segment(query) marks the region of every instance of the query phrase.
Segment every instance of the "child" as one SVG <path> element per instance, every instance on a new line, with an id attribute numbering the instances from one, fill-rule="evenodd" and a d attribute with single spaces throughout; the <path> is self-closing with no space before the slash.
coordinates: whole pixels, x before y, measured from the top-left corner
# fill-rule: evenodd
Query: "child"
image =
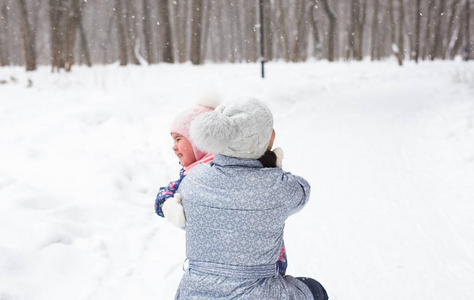
<path id="1" fill-rule="evenodd" d="M 215 153 L 213 163 L 197 165 L 182 182 L 179 188 L 186 217 L 186 254 L 189 261 L 189 266 L 181 281 L 175 299 L 327 299 L 327 295 L 321 285 L 313 279 L 284 276 L 278 273 L 277 262 L 283 240 L 283 232 L 286 219 L 303 208 L 309 199 L 310 187 L 306 180 L 277 168 L 264 168 L 258 160 L 271 146 L 274 136 L 272 115 L 268 107 L 258 100 L 251 98 L 244 101 L 217 106 L 215 111 L 202 114 L 191 123 L 190 136 L 194 144 L 205 151 Z"/>
<path id="2" fill-rule="evenodd" d="M 161 187 L 155 200 L 155 212 L 160 216 L 165 218 L 177 227 L 184 227 L 185 223 L 184 213 L 181 204 L 181 197 L 176 192 L 182 180 L 192 168 L 199 164 L 212 162 L 213 154 L 203 152 L 191 144 L 189 137 L 189 128 L 192 121 L 200 114 L 214 110 L 215 104 L 211 102 L 206 105 L 199 104 L 193 107 L 180 112 L 175 118 L 170 128 L 170 132 L 174 142 L 173 149 L 182 167 L 179 174 L 179 179 L 173 182 L 170 182 L 168 186 Z"/>
<path id="3" fill-rule="evenodd" d="M 155 200 L 155 211 L 159 216 L 163 217 L 179 228 L 185 227 L 185 216 L 181 202 L 181 196 L 177 191 L 182 180 L 192 168 L 201 163 L 210 163 L 214 156 L 211 152 L 208 154 L 198 149 L 190 142 L 189 133 L 190 123 L 199 115 L 213 110 L 217 102 L 213 101 L 206 106 L 202 105 L 197 105 L 178 114 L 171 125 L 170 132 L 174 142 L 173 149 L 180 162 L 183 167 L 180 172 L 178 181 L 170 182 L 168 186 L 161 187 Z M 267 150 L 259 159 L 263 167 L 276 167 L 281 168 L 283 153 L 280 148 L 270 151 L 273 141 L 269 146 Z M 281 275 L 284 276 L 287 268 L 287 257 L 284 243 L 282 243 L 278 263 L 278 269 Z M 272 135 L 272 142 L 275 135 L 273 130 Z"/>

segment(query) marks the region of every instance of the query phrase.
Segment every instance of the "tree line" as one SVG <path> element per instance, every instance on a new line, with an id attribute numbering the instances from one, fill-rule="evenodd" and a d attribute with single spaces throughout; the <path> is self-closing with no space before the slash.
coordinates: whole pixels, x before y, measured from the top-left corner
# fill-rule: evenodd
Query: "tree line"
<path id="1" fill-rule="evenodd" d="M 136 64 L 179 63 L 190 62 L 198 66 L 206 61 L 232 63 L 283 60 L 289 62 L 302 62 L 309 59 L 340 60 L 361 60 L 368 57 L 372 60 L 380 60 L 395 56 L 400 66 L 406 60 L 452 59 L 460 55 L 466 60 L 473 56 L 473 20 L 470 16 L 474 6 L 474 0 L 225 0 L 42 0 L 0 0 L 0 66 L 23 65 L 28 70 L 35 70 L 38 65 L 50 65 L 53 71 L 65 70 L 70 71 L 73 65 L 109 64 L 117 62 L 121 65 Z M 261 41 L 265 50 L 263 59 L 260 52 Z M 263 23 L 259 17 L 261 8 L 263 13 Z M 260 34 L 261 28 L 264 34 L 262 40 Z"/>

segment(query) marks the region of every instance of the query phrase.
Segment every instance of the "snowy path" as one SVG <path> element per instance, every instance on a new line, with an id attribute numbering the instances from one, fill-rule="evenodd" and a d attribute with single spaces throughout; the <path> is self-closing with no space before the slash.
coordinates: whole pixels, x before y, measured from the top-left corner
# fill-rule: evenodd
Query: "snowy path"
<path id="1" fill-rule="evenodd" d="M 276 142 L 285 152 L 284 169 L 308 178 L 313 188 L 310 204 L 300 213 L 288 220 L 285 236 L 289 260 L 288 274 L 312 276 L 324 283 L 332 299 L 444 299 L 469 299 L 474 291 L 474 200 L 474 65 L 457 62 L 434 62 L 398 67 L 393 62 L 371 63 L 346 63 L 268 64 L 266 81 L 259 80 L 257 65 L 160 66 L 121 69 L 115 66 L 86 69 L 78 68 L 71 74 L 51 75 L 48 68 L 27 75 L 19 68 L 0 68 L 0 79 L 16 75 L 19 83 L 0 86 L 0 281 L 0 299 L 172 299 L 181 276 L 184 253 L 184 234 L 153 214 L 153 201 L 158 187 L 176 178 L 179 168 L 173 155 L 167 129 L 176 108 L 190 105 L 197 86 L 213 84 L 227 97 L 250 94 L 261 98 L 271 106 L 275 116 Z M 28 76 L 35 82 L 32 89 L 24 88 Z"/>

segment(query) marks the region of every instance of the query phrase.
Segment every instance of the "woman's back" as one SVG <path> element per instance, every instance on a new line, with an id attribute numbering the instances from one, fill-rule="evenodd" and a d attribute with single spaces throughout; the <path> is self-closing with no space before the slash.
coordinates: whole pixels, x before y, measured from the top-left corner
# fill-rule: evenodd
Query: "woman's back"
<path id="1" fill-rule="evenodd" d="M 258 160 L 235 158 L 216 154 L 212 165 L 202 165 L 195 168 L 182 182 L 179 191 L 183 198 L 183 204 L 186 215 L 186 254 L 189 261 L 189 270 L 184 277 L 176 299 L 229 299 L 233 297 L 244 299 L 312 299 L 309 289 L 299 281 L 290 276 L 281 277 L 276 269 L 276 265 L 283 240 L 284 223 L 288 216 L 296 212 L 305 205 L 309 197 L 310 187 L 306 180 L 276 168 L 263 168 Z"/>

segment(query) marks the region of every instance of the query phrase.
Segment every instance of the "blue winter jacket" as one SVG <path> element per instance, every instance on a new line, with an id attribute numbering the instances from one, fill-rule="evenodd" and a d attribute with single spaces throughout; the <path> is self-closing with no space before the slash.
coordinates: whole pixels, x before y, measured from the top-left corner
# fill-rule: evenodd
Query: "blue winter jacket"
<path id="1" fill-rule="evenodd" d="M 313 299 L 311 292 L 304 283 L 290 276 L 281 276 L 278 272 L 276 263 L 278 259 L 283 241 L 283 234 L 285 222 L 288 217 L 302 209 L 309 199 L 310 187 L 306 180 L 277 168 L 263 168 L 258 160 L 235 158 L 216 154 L 212 164 L 199 165 L 183 179 L 178 190 L 181 195 L 186 217 L 186 254 L 189 261 L 189 266 L 180 283 L 175 299 L 257 299 L 261 300 L 296 299 Z"/>

